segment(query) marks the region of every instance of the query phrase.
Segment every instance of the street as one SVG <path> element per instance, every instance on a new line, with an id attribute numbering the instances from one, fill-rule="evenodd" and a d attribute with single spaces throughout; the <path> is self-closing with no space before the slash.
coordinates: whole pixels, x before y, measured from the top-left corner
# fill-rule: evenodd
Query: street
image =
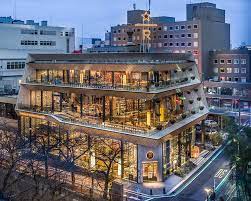
<path id="1" fill-rule="evenodd" d="M 177 196 L 170 198 L 164 197 L 160 198 L 150 199 L 148 200 L 163 201 L 202 201 L 206 200 L 206 195 L 205 188 L 208 188 L 213 189 L 214 183 L 214 178 L 215 180 L 215 186 L 217 186 L 227 173 L 229 170 L 229 162 L 228 157 L 225 152 L 222 152 L 200 175 Z"/>

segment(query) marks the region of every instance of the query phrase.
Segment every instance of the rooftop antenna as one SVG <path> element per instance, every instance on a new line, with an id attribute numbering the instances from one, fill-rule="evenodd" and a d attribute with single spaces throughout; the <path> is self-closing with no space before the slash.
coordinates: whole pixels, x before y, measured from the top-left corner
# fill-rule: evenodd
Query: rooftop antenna
<path id="1" fill-rule="evenodd" d="M 81 27 L 81 33 L 82 31 L 81 36 L 81 44 L 82 42 L 81 47 L 81 53 L 83 53 L 83 42 L 84 44 L 83 39 L 83 23 Z"/>
<path id="2" fill-rule="evenodd" d="M 13 14 L 14 20 L 16 20 L 16 0 L 14 0 Z"/>
<path id="3" fill-rule="evenodd" d="M 133 9 L 136 10 L 136 3 L 133 4 Z"/>
<path id="4" fill-rule="evenodd" d="M 151 10 L 151 0 L 149 0 L 149 14 Z"/>

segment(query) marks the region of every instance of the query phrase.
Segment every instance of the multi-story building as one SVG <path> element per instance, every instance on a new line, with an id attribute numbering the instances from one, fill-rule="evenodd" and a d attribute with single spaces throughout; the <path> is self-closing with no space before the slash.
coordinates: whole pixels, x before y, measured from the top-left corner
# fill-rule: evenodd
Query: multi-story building
<path id="1" fill-rule="evenodd" d="M 94 53 L 90 54 L 32 54 L 28 56 L 26 72 L 21 83 L 16 110 L 20 117 L 20 133 L 29 139 L 36 135 L 41 127 L 50 129 L 41 129 L 46 132 L 50 132 L 49 141 L 54 144 L 54 136 L 61 136 L 60 141 L 69 140 L 69 137 L 88 138 L 88 143 L 77 147 L 73 155 L 77 154 L 88 147 L 88 151 L 76 161 L 77 165 L 90 170 L 104 168 L 100 162 L 100 151 L 110 150 L 113 146 L 120 147 L 116 162 L 112 166 L 114 177 L 132 180 L 139 182 L 161 181 L 188 161 L 191 157 L 198 157 L 198 151 L 204 147 L 205 139 L 204 131 L 196 137 L 195 126 L 205 119 L 208 113 L 207 105 L 196 64 L 193 57 L 189 54 L 159 53 Z M 99 147 L 105 147 L 109 144 L 109 149 L 99 149 Z"/>
<path id="2" fill-rule="evenodd" d="M 222 114 L 230 116 L 235 116 L 239 118 L 239 113 L 240 111 L 244 122 L 249 119 L 251 104 L 251 49 L 247 47 L 239 47 L 241 48 L 226 51 L 226 50 L 211 51 L 210 54 L 210 67 L 211 65 L 213 80 L 204 82 L 204 86 L 210 110 L 213 114 Z"/>
<path id="3" fill-rule="evenodd" d="M 251 50 L 246 47 L 239 47 L 241 48 L 230 50 L 223 50 L 211 51 L 210 54 L 210 65 L 212 70 L 214 74 L 214 80 L 223 81 L 236 82 L 238 83 L 243 82 L 241 83 L 251 82 Z"/>
<path id="4" fill-rule="evenodd" d="M 19 83 L 21 79 L 24 72 L 25 63 L 28 53 L 69 53 L 73 52 L 75 45 L 75 30 L 72 28 L 49 26 L 47 25 L 47 21 L 42 21 L 41 24 L 36 23 L 32 20 L 27 20 L 26 22 L 19 20 L 15 20 L 10 17 L 0 17 L 0 84 L 0 89 L 1 93 L 17 93 L 19 87 Z"/>
<path id="5" fill-rule="evenodd" d="M 187 17 L 186 21 L 175 21 L 175 19 L 171 17 L 152 17 L 151 23 L 156 26 L 150 26 L 151 36 L 150 34 L 151 39 L 150 43 L 151 47 L 150 51 L 157 52 L 164 52 L 185 53 L 189 52 L 193 54 L 198 65 L 199 71 L 201 78 L 206 79 L 211 76 L 209 62 L 209 51 L 216 49 L 230 49 L 230 25 L 225 22 L 225 11 L 221 9 L 216 8 L 216 4 L 209 3 L 205 2 L 206 3 L 187 4 Z M 142 14 L 147 11 L 139 10 L 131 10 L 133 11 L 128 11 L 127 24 L 124 24 L 111 27 L 110 37 L 110 42 L 111 46 L 125 46 L 129 44 L 140 45 L 142 44 L 142 38 L 143 34 L 142 31 L 144 26 L 142 23 Z"/>

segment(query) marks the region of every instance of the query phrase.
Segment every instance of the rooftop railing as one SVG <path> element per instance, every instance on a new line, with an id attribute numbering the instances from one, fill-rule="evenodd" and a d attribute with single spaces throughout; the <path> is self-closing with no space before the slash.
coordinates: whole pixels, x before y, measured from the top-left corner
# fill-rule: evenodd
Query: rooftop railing
<path id="1" fill-rule="evenodd" d="M 149 82 L 145 85 L 138 85 L 126 84 L 128 85 L 114 84 L 114 85 L 106 83 L 89 83 L 91 84 L 83 83 L 76 83 L 78 82 L 70 83 L 65 83 L 60 80 L 51 80 L 47 81 L 47 80 L 40 81 L 28 78 L 26 79 L 26 83 L 34 84 L 39 85 L 60 86 L 63 87 L 84 88 L 94 89 L 115 90 L 124 90 L 128 91 L 145 92 L 149 92 L 156 91 L 164 89 L 168 89 L 168 88 L 182 85 L 194 82 L 195 81 L 195 77 L 191 78 L 185 78 L 175 79 L 167 81 L 161 81 L 157 83 Z"/>
<path id="2" fill-rule="evenodd" d="M 68 115 L 61 113 L 54 113 L 50 111 L 50 108 L 45 108 L 30 106 L 28 105 L 18 104 L 18 109 L 42 114 L 51 116 L 52 117 L 61 123 L 65 123 L 76 124 L 80 126 L 84 126 L 99 129 L 103 129 L 112 131 L 116 132 L 120 132 L 128 134 L 134 134 L 144 136 L 150 136 L 175 124 L 200 112 L 204 110 L 204 106 L 200 106 L 199 108 L 195 108 L 191 111 L 187 111 L 179 115 L 178 115 L 167 122 L 163 123 L 159 123 L 156 127 L 146 128 L 139 127 L 135 126 L 126 125 L 121 123 L 121 124 L 109 122 L 95 121 L 91 121 L 87 119 L 84 120 L 80 118 L 70 117 Z"/>

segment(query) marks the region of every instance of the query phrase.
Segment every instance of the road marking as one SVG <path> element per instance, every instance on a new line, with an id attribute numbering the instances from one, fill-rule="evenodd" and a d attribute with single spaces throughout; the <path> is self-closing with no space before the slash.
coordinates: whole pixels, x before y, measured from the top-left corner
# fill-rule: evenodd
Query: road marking
<path id="1" fill-rule="evenodd" d="M 130 196 L 129 199 L 136 200 L 140 200 L 140 199 L 136 197 Z"/>
<path id="2" fill-rule="evenodd" d="M 218 169 L 220 170 L 216 173 L 214 177 L 217 178 L 222 179 L 224 175 L 229 171 L 225 169 Z"/>

